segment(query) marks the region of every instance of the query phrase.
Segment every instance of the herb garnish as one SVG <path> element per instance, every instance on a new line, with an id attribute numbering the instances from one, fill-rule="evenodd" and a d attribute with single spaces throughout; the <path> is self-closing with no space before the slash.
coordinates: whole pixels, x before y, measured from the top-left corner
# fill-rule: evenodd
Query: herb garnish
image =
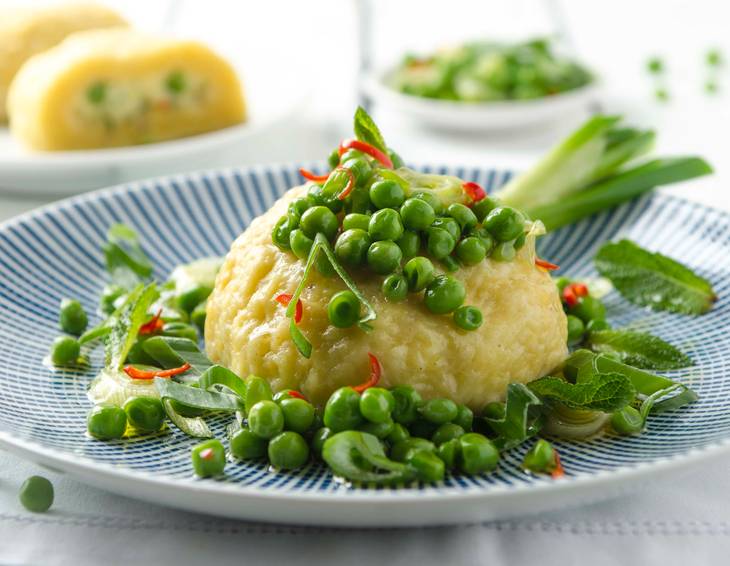
<path id="1" fill-rule="evenodd" d="M 387 152 L 387 147 L 384 139 L 378 127 L 370 116 L 363 108 L 359 106 L 356 111 L 354 117 L 354 132 L 357 139 L 373 146 L 383 152 Z"/>
<path id="2" fill-rule="evenodd" d="M 528 386 L 533 393 L 559 402 L 572 409 L 610 412 L 618 410 L 632 402 L 636 395 L 636 390 L 629 379 L 620 373 L 612 372 L 592 372 L 587 375 L 579 377 L 575 384 L 558 377 L 548 376 L 531 382 Z"/>
<path id="3" fill-rule="evenodd" d="M 620 360 L 627 364 L 638 368 L 658 370 L 667 370 L 683 368 L 692 365 L 692 361 L 688 356 L 672 345 L 657 337 L 649 334 L 623 330 L 604 330 L 591 332 L 588 340 L 591 347 L 596 353 L 611 353 L 619 356 Z"/>
<path id="4" fill-rule="evenodd" d="M 630 241 L 625 240 L 604 244 L 595 257 L 595 264 L 601 275 L 610 279 L 617 290 L 629 301 L 640 306 L 647 306 L 653 309 L 693 315 L 705 313 L 710 309 L 717 298 L 710 282 L 696 274 L 687 267 L 664 255 L 647 251 Z"/>

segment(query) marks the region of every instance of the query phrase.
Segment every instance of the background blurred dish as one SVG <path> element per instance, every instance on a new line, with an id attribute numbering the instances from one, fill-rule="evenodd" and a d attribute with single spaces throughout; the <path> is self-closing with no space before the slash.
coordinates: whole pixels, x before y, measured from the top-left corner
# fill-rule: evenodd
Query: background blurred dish
<path id="1" fill-rule="evenodd" d="M 595 79 L 584 86 L 546 97 L 524 100 L 502 100 L 486 102 L 467 102 L 433 99 L 401 93 L 389 86 L 393 71 L 381 71 L 370 74 L 366 79 L 364 85 L 365 91 L 377 103 L 390 110 L 398 112 L 427 126 L 441 129 L 469 131 L 512 130 L 559 120 L 565 116 L 577 113 L 590 105 L 597 95 L 599 87 Z"/>
<path id="2" fill-rule="evenodd" d="M 271 128 L 287 120 L 304 102 L 307 96 L 307 90 L 290 87 L 296 83 L 295 70 L 280 79 L 281 84 L 273 84 L 271 75 L 246 68 L 238 70 L 247 98 L 249 118 L 245 123 L 213 132 L 166 142 L 109 149 L 47 152 L 31 152 L 24 149 L 11 136 L 7 128 L 0 128 L 0 190 L 29 195 L 49 195 L 72 194 L 98 187 L 171 172 L 183 172 L 206 167 L 228 165 L 239 162 L 258 137 Z"/>

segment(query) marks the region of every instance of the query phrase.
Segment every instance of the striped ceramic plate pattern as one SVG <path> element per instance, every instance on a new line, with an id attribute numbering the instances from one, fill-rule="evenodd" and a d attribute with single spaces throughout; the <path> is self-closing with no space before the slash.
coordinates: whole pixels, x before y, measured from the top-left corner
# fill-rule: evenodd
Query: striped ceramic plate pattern
<path id="1" fill-rule="evenodd" d="M 25 447 L 50 459 L 72 459 L 81 465 L 191 486 L 202 483 L 193 479 L 188 449 L 196 442 L 176 430 L 157 437 L 114 442 L 98 442 L 85 436 L 85 416 L 90 406 L 85 393 L 93 372 L 53 371 L 42 364 L 50 343 L 58 333 L 58 302 L 63 297 L 78 297 L 88 312 L 94 312 L 105 275 L 100 247 L 108 227 L 117 221 L 132 225 L 138 232 L 156 267 L 155 277 L 163 280 L 175 265 L 205 256 L 221 255 L 251 219 L 265 211 L 288 188 L 301 182 L 296 165 L 217 171 L 145 181 L 87 195 L 53 205 L 11 221 L 0 227 L 0 439 L 7 444 Z M 598 246 L 608 239 L 625 236 L 681 260 L 713 282 L 720 298 L 715 308 L 702 318 L 652 313 L 631 306 L 613 292 L 606 301 L 613 324 L 648 330 L 678 345 L 696 361 L 696 367 L 671 374 L 699 391 L 700 402 L 672 414 L 653 417 L 645 434 L 629 438 L 606 437 L 583 443 L 558 443 L 569 481 L 685 456 L 690 449 L 713 450 L 730 436 L 730 388 L 729 371 L 730 322 L 727 303 L 730 264 L 729 215 L 668 196 L 645 198 L 546 236 L 540 243 L 540 255 L 561 265 L 561 273 L 579 276 L 594 275 L 592 260 Z M 283 493 L 292 497 L 361 497 L 364 492 L 339 483 L 317 463 L 293 473 L 275 473 L 256 463 L 229 463 L 224 479 L 206 480 L 208 489 L 255 488 L 257 493 Z M 497 472 L 479 477 L 449 477 L 444 484 L 417 486 L 402 490 L 370 489 L 367 495 L 397 498 L 417 490 L 433 494 L 528 489 L 551 481 L 523 474 L 518 467 L 527 446 L 507 453 Z M 431 171 L 454 174 L 494 190 L 509 179 L 511 172 L 499 170 L 425 167 Z M 225 421 L 213 422 L 214 431 L 222 438 Z M 99 352 L 92 360 L 99 367 Z"/>

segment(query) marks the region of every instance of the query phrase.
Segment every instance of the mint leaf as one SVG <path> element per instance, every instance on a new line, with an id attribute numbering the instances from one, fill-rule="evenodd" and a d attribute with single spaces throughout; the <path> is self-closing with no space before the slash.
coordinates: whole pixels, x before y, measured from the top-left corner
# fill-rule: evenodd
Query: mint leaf
<path id="1" fill-rule="evenodd" d="M 114 224 L 109 229 L 107 235 L 107 241 L 102 247 L 105 257 L 106 266 L 113 282 L 127 289 L 131 289 L 143 279 L 149 277 L 153 271 L 153 265 L 140 246 L 137 233 L 131 228 L 124 224 Z"/>
<path id="2" fill-rule="evenodd" d="M 513 383 L 508 386 L 506 402 L 504 406 L 504 414 L 500 419 L 485 417 L 485 421 L 494 432 L 498 435 L 494 442 L 498 449 L 503 450 L 515 447 L 538 432 L 540 427 L 530 418 L 529 407 L 542 405 L 540 400 L 525 384 Z"/>
<path id="3" fill-rule="evenodd" d="M 129 352 L 136 340 L 141 326 L 147 321 L 149 308 L 159 296 L 156 284 L 152 283 L 146 287 L 139 286 L 131 293 L 130 297 L 121 310 L 111 317 L 111 329 L 105 347 L 105 366 L 110 369 L 121 370 Z"/>
<path id="4" fill-rule="evenodd" d="M 717 298 L 710 282 L 696 274 L 687 267 L 664 255 L 647 251 L 628 240 L 603 244 L 595 258 L 596 267 L 601 274 L 611 280 L 615 287 L 626 299 L 635 304 L 649 307 L 653 309 L 693 315 L 705 313 L 710 309 Z"/>
<path id="5" fill-rule="evenodd" d="M 368 113 L 363 108 L 359 106 L 356 111 L 354 118 L 354 131 L 355 135 L 359 140 L 367 143 L 375 147 L 383 152 L 387 152 L 387 147 L 384 139 L 378 127 Z"/>
<path id="6" fill-rule="evenodd" d="M 665 370 L 684 368 L 692 365 L 692 360 L 686 355 L 674 346 L 655 336 L 644 333 L 620 330 L 607 330 L 603 331 L 590 332 L 589 341 L 592 350 L 598 353 L 607 353 L 616 354 L 623 363 L 642 369 Z"/>
<path id="7" fill-rule="evenodd" d="M 547 376 L 532 382 L 528 386 L 531 391 L 540 397 L 545 397 L 560 402 L 570 408 L 584 410 L 611 412 L 618 410 L 632 402 L 636 395 L 636 390 L 629 379 L 624 375 L 617 373 L 593 373 L 574 384 L 557 377 Z"/>

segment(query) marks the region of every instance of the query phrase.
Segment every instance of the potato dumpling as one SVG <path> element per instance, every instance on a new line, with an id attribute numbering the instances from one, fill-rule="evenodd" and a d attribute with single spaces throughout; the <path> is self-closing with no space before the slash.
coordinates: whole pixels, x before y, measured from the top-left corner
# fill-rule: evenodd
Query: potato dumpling
<path id="1" fill-rule="evenodd" d="M 245 118 L 245 107 L 240 83 L 233 68 L 222 58 L 199 42 L 161 37 L 125 28 L 74 33 L 54 48 L 33 57 L 22 67 L 11 86 L 8 98 L 11 131 L 24 145 L 37 150 L 67 150 L 121 146 L 162 141 L 220 129 L 242 122 Z"/>
<path id="2" fill-rule="evenodd" d="M 304 263 L 291 254 L 280 251 L 271 241 L 271 230 L 291 200 L 305 191 L 297 187 L 284 196 L 267 213 L 253 221 L 249 228 L 235 241 L 217 277 L 215 289 L 208 301 L 205 334 L 207 352 L 211 359 L 242 375 L 255 374 L 270 380 L 273 389 L 296 388 L 321 405 L 336 388 L 365 381 L 369 374 L 368 351 L 377 356 L 383 368 L 381 385 L 411 384 L 426 398 L 447 397 L 476 409 L 491 401 L 504 399 L 508 383 L 527 382 L 543 376 L 561 363 L 567 355 L 565 317 L 555 285 L 548 274 L 534 265 L 534 238 L 530 238 L 512 262 L 484 261 L 451 274 L 463 282 L 467 290 L 466 303 L 482 309 L 485 323 L 473 332 L 458 328 L 450 315 L 435 315 L 425 308 L 421 294 L 411 294 L 401 303 L 386 303 L 380 290 L 382 277 L 361 271 L 351 272 L 359 288 L 371 301 L 379 315 L 370 334 L 356 327 L 342 329 L 331 326 L 325 309 L 332 295 L 346 287 L 338 277 L 326 278 L 313 270 L 302 297 L 304 312 L 300 327 L 314 346 L 311 359 L 304 358 L 292 343 L 284 308 L 273 299 L 281 293 L 293 293 L 303 273 Z"/>
<path id="3" fill-rule="evenodd" d="M 0 121 L 6 121 L 6 100 L 9 87 L 16 73 L 29 58 L 54 46 L 72 33 L 85 30 L 121 26 L 126 24 L 125 20 L 114 11 L 104 6 L 91 3 L 64 3 L 57 5 L 37 8 L 19 7 L 0 9 Z"/>

